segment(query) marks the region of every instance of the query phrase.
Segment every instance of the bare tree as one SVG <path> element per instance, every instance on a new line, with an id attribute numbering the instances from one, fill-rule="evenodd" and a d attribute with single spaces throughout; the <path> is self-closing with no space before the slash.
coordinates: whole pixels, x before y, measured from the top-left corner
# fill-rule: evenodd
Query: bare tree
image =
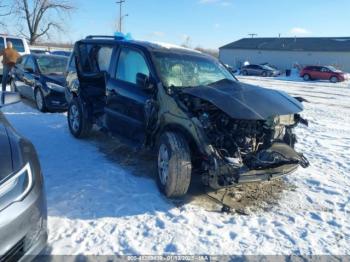
<path id="1" fill-rule="evenodd" d="M 15 0 L 15 11 L 19 18 L 25 21 L 26 30 L 20 29 L 20 33 L 24 36 L 29 40 L 30 44 L 34 44 L 38 39 L 44 36 L 49 36 L 50 31 L 54 30 L 59 31 L 63 31 L 63 16 L 69 14 L 74 8 L 70 0 Z"/>
<path id="2" fill-rule="evenodd" d="M 11 14 L 11 10 L 9 10 L 7 5 L 5 5 L 3 0 L 0 0 L 0 17 L 4 17 L 7 16 Z M 3 22 L 3 18 L 1 18 L 0 22 L 0 26 L 5 26 L 6 24 L 7 23 Z"/>

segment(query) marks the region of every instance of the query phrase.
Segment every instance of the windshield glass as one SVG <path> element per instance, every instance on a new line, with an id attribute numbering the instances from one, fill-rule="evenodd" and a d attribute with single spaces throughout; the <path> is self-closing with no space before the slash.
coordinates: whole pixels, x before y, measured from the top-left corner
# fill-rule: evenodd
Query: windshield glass
<path id="1" fill-rule="evenodd" d="M 205 85 L 209 85 L 225 79 L 235 81 L 235 79 L 229 71 L 222 65 L 214 59 L 207 58 L 203 56 L 173 53 L 155 52 L 154 55 L 155 65 L 163 83 L 167 87 L 195 87 Z"/>
<path id="2" fill-rule="evenodd" d="M 41 73 L 44 74 L 61 74 L 66 71 L 65 70 L 67 65 L 68 59 L 67 57 L 51 56 L 42 56 L 37 58 L 37 62 Z"/>
<path id="3" fill-rule="evenodd" d="M 264 69 L 274 71 L 275 69 L 270 66 L 266 65 L 263 65 L 263 67 Z"/>
<path id="4" fill-rule="evenodd" d="M 336 67 L 331 66 L 327 66 L 328 69 L 333 72 L 341 72 L 341 70 L 334 68 Z"/>

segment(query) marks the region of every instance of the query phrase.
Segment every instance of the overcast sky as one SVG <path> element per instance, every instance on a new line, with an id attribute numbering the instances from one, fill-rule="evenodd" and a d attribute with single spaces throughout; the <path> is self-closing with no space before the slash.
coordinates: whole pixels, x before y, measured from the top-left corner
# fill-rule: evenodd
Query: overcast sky
<path id="1" fill-rule="evenodd" d="M 216 48 L 246 36 L 250 33 L 256 33 L 260 37 L 290 36 L 350 36 L 350 0 L 344 0 L 204 0 L 127 0 L 123 10 L 130 15 L 125 18 L 125 31 L 130 32 L 135 39 L 168 42 L 181 45 L 189 35 L 193 47 L 200 46 L 210 48 Z M 58 37 L 60 41 L 73 41 L 91 34 L 111 34 L 115 31 L 119 10 L 115 0 L 72 0 L 78 9 L 71 16 L 70 20 L 71 26 L 67 29 L 67 33 Z"/>

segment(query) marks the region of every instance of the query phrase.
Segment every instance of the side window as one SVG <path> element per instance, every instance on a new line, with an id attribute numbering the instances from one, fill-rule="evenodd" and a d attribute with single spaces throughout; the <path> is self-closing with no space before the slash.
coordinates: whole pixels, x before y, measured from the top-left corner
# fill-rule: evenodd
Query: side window
<path id="1" fill-rule="evenodd" d="M 25 52 L 25 49 L 24 44 L 22 39 L 8 38 L 5 40 L 8 41 L 12 42 L 13 46 L 14 49 L 19 52 Z"/>
<path id="2" fill-rule="evenodd" d="M 98 53 L 98 57 L 97 58 L 100 71 L 108 71 L 110 66 L 113 49 L 112 47 L 101 47 Z"/>
<path id="3" fill-rule="evenodd" d="M 136 84 L 136 77 L 138 73 L 143 73 L 141 74 L 149 75 L 150 73 L 148 66 L 144 58 L 140 52 L 129 49 L 124 48 L 121 52 L 119 58 L 116 76 L 116 79 L 120 80 L 134 84 Z"/>
<path id="4" fill-rule="evenodd" d="M 4 39 L 3 37 L 0 37 L 0 51 L 1 51 L 5 48 L 5 44 Z"/>
<path id="5" fill-rule="evenodd" d="M 24 65 L 24 69 L 27 70 L 32 70 L 34 73 L 35 69 L 35 64 L 33 60 L 33 58 L 29 57 L 28 57 Z"/>

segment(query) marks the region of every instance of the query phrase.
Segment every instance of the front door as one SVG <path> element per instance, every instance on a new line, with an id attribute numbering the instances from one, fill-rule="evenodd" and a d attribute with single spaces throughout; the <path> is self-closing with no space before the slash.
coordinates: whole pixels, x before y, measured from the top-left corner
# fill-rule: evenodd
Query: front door
<path id="1" fill-rule="evenodd" d="M 139 50 L 131 48 L 124 47 L 120 49 L 119 56 L 114 75 L 109 80 L 107 84 L 107 97 L 106 118 L 106 125 L 110 131 L 121 134 L 139 142 L 143 141 L 145 133 L 145 119 L 144 108 L 146 101 L 150 98 L 150 94 L 146 93 L 141 87 L 137 85 L 136 77 L 138 73 L 141 73 L 148 76 L 150 75 L 150 68 L 146 58 L 143 52 Z"/>
<path id="2" fill-rule="evenodd" d="M 22 78 L 23 84 L 21 92 L 21 93 L 28 98 L 33 99 L 34 99 L 34 95 L 35 81 L 37 77 L 37 69 L 33 58 L 29 56 L 26 61 L 24 65 L 23 76 L 23 80 Z"/>

